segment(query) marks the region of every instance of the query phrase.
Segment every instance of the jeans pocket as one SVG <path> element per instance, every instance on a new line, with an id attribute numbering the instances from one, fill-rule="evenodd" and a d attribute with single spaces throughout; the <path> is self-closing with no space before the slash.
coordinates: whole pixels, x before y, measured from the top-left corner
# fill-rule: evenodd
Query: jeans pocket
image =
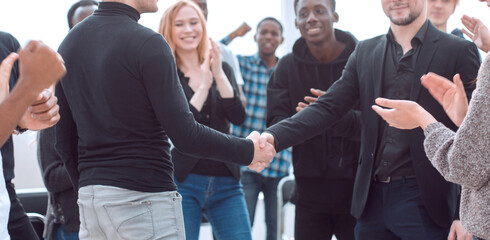
<path id="1" fill-rule="evenodd" d="M 80 227 L 79 234 L 78 234 L 80 239 L 88 239 L 89 235 L 89 232 L 87 228 L 86 221 L 86 217 L 85 211 L 84 213 L 85 208 L 81 202 L 82 201 L 78 200 L 77 203 L 79 207 L 79 211 Z"/>
<path id="2" fill-rule="evenodd" d="M 140 239 L 145 240 L 152 239 L 154 235 L 154 230 L 153 219 L 150 201 L 146 201 L 142 202 L 109 203 L 103 205 L 104 208 L 113 226 L 120 237 L 127 240 Z"/>

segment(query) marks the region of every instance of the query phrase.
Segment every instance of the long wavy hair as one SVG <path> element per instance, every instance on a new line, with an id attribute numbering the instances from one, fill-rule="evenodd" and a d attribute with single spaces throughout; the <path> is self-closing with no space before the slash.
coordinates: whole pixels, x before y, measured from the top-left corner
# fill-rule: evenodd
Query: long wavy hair
<path id="1" fill-rule="evenodd" d="M 209 48 L 209 40 L 207 35 L 206 24 L 206 20 L 203 14 L 201 9 L 193 2 L 188 0 L 180 0 L 169 7 L 164 13 L 161 19 L 159 28 L 158 32 L 163 35 L 166 40 L 171 48 L 176 59 L 177 66 L 181 65 L 180 64 L 180 59 L 178 55 L 175 51 L 176 47 L 175 43 L 173 40 L 172 31 L 174 26 L 174 22 L 176 17 L 179 12 L 183 7 L 188 6 L 194 9 L 198 16 L 203 30 L 202 33 L 202 38 L 200 42 L 197 47 L 199 62 L 202 63 L 207 55 Z"/>

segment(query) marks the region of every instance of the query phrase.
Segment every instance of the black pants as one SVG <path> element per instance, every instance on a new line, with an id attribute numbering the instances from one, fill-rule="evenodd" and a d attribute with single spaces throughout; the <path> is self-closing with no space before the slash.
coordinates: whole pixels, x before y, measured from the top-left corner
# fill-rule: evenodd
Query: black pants
<path id="1" fill-rule="evenodd" d="M 428 213 L 422 201 L 416 178 L 397 180 L 390 183 L 385 183 L 373 182 L 371 185 L 366 205 L 364 211 L 358 220 L 355 230 L 357 240 L 373 240 L 377 239 L 390 240 L 423 240 L 427 239 L 434 240 L 446 240 L 449 232 L 449 227 L 445 228 L 436 225 Z"/>
<path id="2" fill-rule="evenodd" d="M 327 214 L 315 212 L 300 206 L 296 205 L 295 220 L 295 240 L 324 240 L 331 239 L 334 234 L 338 240 L 354 240 L 354 228 L 357 220 L 349 214 Z"/>
<path id="3" fill-rule="evenodd" d="M 8 230 L 11 240 L 39 240 L 39 239 L 34 229 L 27 216 L 25 211 L 16 194 L 13 183 L 11 181 L 7 181 L 6 186 L 9 196 L 11 202 L 11 206 L 9 216 L 8 226 Z"/>

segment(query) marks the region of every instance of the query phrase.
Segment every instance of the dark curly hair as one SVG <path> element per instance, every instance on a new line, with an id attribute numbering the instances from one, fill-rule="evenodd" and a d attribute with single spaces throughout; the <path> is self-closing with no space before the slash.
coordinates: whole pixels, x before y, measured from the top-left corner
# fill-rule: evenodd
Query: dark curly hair
<path id="1" fill-rule="evenodd" d="M 332 9 L 330 10 L 335 11 L 336 3 L 336 1 L 334 0 L 325 0 L 330 4 L 331 4 Z M 294 9 L 296 15 L 297 12 L 297 5 L 299 1 L 300 0 L 294 0 Z"/>
<path id="2" fill-rule="evenodd" d="M 281 23 L 276 18 L 272 17 L 267 17 L 263 19 L 257 24 L 257 30 L 263 22 L 268 21 L 272 21 L 276 22 L 279 26 L 281 33 L 283 32 L 283 27 Z"/>

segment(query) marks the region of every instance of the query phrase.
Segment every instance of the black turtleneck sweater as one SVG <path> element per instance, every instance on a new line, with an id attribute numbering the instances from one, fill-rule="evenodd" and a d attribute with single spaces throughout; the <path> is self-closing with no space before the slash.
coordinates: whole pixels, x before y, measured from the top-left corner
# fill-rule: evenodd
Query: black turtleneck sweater
<path id="1" fill-rule="evenodd" d="M 179 150 L 195 156 L 221 161 L 232 161 L 237 164 L 248 165 L 252 160 L 254 148 L 251 141 L 237 138 L 217 132 L 196 122 L 190 110 L 180 83 L 171 49 L 161 35 L 138 24 L 139 13 L 128 5 L 112 2 L 101 2 L 95 13 L 71 30 L 60 46 L 59 51 L 65 61 L 67 74 L 55 91 L 59 99 L 61 119 L 56 128 L 56 147 L 65 163 L 75 187 L 81 187 L 89 185 L 106 185 L 144 192 L 155 192 L 176 190 L 173 180 L 173 165 L 170 158 L 168 136 Z"/>

